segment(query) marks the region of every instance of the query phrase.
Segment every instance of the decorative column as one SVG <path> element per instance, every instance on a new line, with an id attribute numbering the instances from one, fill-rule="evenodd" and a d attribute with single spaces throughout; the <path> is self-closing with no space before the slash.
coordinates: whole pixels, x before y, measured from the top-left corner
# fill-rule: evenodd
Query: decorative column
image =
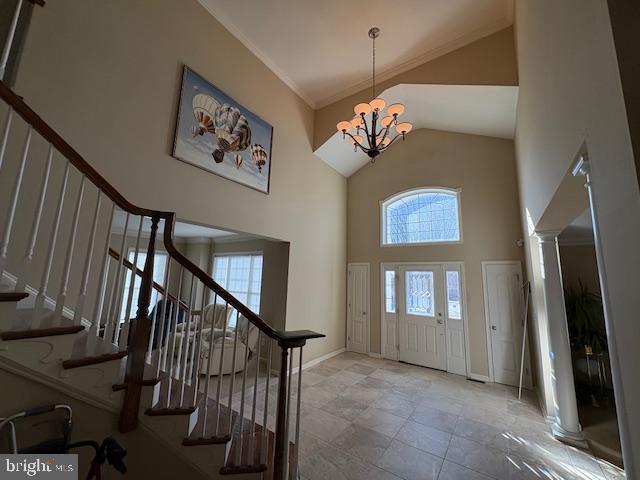
<path id="1" fill-rule="evenodd" d="M 554 437 L 566 443 L 585 448 L 587 444 L 581 431 L 578 415 L 571 352 L 564 298 L 557 237 L 560 231 L 544 231 L 535 233 L 538 240 L 542 273 L 542 282 L 548 325 L 550 355 L 554 403 L 556 407 L 556 415 L 552 430 Z"/>

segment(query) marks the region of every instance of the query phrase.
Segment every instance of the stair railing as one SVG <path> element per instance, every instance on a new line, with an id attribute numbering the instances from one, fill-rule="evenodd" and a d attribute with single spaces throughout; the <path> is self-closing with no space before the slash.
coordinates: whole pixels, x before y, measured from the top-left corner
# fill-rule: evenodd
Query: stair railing
<path id="1" fill-rule="evenodd" d="M 301 370 L 297 376 L 297 385 L 293 385 L 294 362 L 302 363 L 302 349 L 307 340 L 324 336 L 311 331 L 277 331 L 178 251 L 173 242 L 175 214 L 138 207 L 130 203 L 2 81 L 0 95 L 7 110 L 0 135 L 0 183 L 9 185 L 6 213 L 0 224 L 0 274 L 14 282 L 15 290 L 31 289 L 35 296 L 32 316 L 18 327 L 33 329 L 84 325 L 87 329 L 78 357 L 66 365 L 82 366 L 108 358 L 127 357 L 123 383 L 119 387 L 125 390 L 119 425 L 123 433 L 137 428 L 143 386 L 154 385 L 153 404 L 148 414 L 190 414 L 189 433 L 184 445 L 228 443 L 227 461 L 223 470 L 232 473 L 267 471 L 273 479 L 297 478 L 300 425 Z M 167 259 L 162 283 L 154 281 L 154 261 L 158 244 L 166 249 Z M 39 192 L 24 191 L 26 183 L 40 169 Z M 130 314 L 134 300 L 133 295 L 138 278 L 140 284 L 135 317 Z M 11 242 L 15 235 L 27 239 L 24 251 L 21 242 Z M 146 257 L 143 270 L 137 263 L 143 253 Z M 36 163 L 33 157 L 43 155 L 44 162 Z M 81 271 L 78 281 L 71 272 Z M 15 222 L 30 217 L 32 222 Z M 157 299 L 150 314 L 152 298 Z M 148 233 L 145 249 L 140 250 Z M 272 367 L 279 373 L 272 376 Z"/>

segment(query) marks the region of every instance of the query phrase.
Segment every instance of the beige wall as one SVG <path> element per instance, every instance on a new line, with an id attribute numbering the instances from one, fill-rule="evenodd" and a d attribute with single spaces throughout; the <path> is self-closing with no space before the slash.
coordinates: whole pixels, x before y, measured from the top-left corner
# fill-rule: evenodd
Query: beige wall
<path id="1" fill-rule="evenodd" d="M 469 324 L 471 373 L 488 376 L 488 366 L 481 269 L 481 260 L 522 260 L 522 249 L 515 244 L 521 236 L 513 141 L 509 140 L 422 129 L 411 133 L 404 142 L 398 143 L 378 159 L 373 166 L 367 165 L 349 179 L 348 216 L 348 262 L 371 262 L 371 350 L 380 353 L 380 262 L 426 261 L 430 262 L 463 261 L 465 266 L 467 301 Z M 402 247 L 380 247 L 380 202 L 393 194 L 412 188 L 428 186 L 461 188 L 463 244 Z"/>
<path id="2" fill-rule="evenodd" d="M 637 347 L 637 269 L 640 264 L 640 250 L 636 247 L 640 236 L 640 194 L 607 4 L 601 0 L 532 1 L 518 0 L 516 6 L 516 25 L 520 84 L 517 120 L 516 151 L 524 228 L 527 233 L 542 217 L 576 156 L 585 146 L 591 162 L 594 213 L 598 220 L 596 231 L 599 266 L 605 277 L 605 312 L 624 462 L 628 478 L 638 478 L 640 465 L 640 410 L 640 390 L 637 367 L 640 363 L 640 351 Z M 535 258 L 531 256 L 530 277 L 534 280 L 540 267 Z M 538 310 L 532 319 L 535 327 L 546 321 Z M 535 250 L 534 240 L 527 236 L 531 251 Z M 536 356 L 542 361 L 549 357 L 543 353 Z M 548 391 L 543 391 L 543 398 L 549 399 Z M 540 363 L 540 371 L 547 367 Z"/>
<path id="3" fill-rule="evenodd" d="M 344 347 L 345 309 L 346 219 L 346 180 L 311 153 L 314 112 L 194 0 L 79 1 L 63 0 L 35 10 L 16 85 L 17 92 L 131 201 L 145 207 L 177 211 L 178 217 L 192 222 L 249 232 L 290 242 L 289 293 L 287 301 L 288 328 L 318 330 L 328 338 L 311 342 L 304 352 L 307 360 Z M 176 160 L 170 156 L 182 66 L 186 64 L 274 126 L 271 193 L 267 196 Z"/>
<path id="4" fill-rule="evenodd" d="M 210 477 L 195 469 L 190 463 L 180 458 L 159 439 L 148 432 L 143 428 L 139 428 L 128 434 L 120 434 L 117 430 L 118 418 L 116 414 L 83 402 L 42 384 L 0 369 L 0 385 L 11 387 L 3 389 L 2 401 L 0 405 L 0 418 L 34 407 L 55 403 L 69 404 L 73 410 L 73 422 L 72 441 L 93 440 L 100 442 L 108 436 L 113 436 L 128 451 L 125 460 L 128 470 L 125 478 L 171 480 L 177 478 L 202 479 Z M 90 448 L 78 449 L 80 474 L 78 478 L 85 478 L 93 455 Z M 103 479 L 120 479 L 124 477 L 106 463 L 103 469 Z M 26 434 L 19 437 L 19 447 L 24 447 L 39 441 L 41 437 L 29 439 Z M 33 417 L 39 421 L 53 417 Z M 5 445 L 4 437 L 1 445 Z M 37 431 L 42 432 L 42 426 Z"/>
<path id="5" fill-rule="evenodd" d="M 510 27 L 465 46 L 382 82 L 376 87 L 377 93 L 399 84 L 433 84 L 456 85 L 518 85 L 518 78 L 513 29 Z M 336 130 L 336 124 L 340 121 L 353 116 L 353 107 L 360 102 L 367 102 L 371 100 L 371 88 L 366 88 L 359 92 L 317 110 L 315 114 L 315 121 L 313 145 L 315 150 L 323 144 Z"/>
<path id="6" fill-rule="evenodd" d="M 260 239 L 251 239 L 253 240 L 214 242 L 212 246 L 212 255 L 229 253 L 250 252 L 261 252 L 263 256 L 261 287 L 260 316 L 263 320 L 276 329 L 291 329 L 286 323 L 287 292 L 289 257 L 289 243 Z"/>

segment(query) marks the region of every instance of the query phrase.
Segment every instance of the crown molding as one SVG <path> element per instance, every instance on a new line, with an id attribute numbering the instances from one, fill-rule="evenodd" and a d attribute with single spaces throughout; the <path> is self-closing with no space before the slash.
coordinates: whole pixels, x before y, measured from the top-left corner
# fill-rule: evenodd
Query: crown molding
<path id="1" fill-rule="evenodd" d="M 314 101 L 280 68 L 257 46 L 225 15 L 216 11 L 204 0 L 197 1 L 232 35 L 238 40 L 265 65 L 284 83 L 311 108 L 315 110 L 322 108 L 367 88 L 371 86 L 371 79 L 367 78 L 319 101 Z M 514 0 L 505 0 L 505 17 L 491 25 L 473 31 L 459 37 L 441 46 L 437 47 L 392 68 L 376 74 L 377 79 L 382 82 L 471 43 L 513 25 L 514 13 Z"/>
<path id="2" fill-rule="evenodd" d="M 284 83 L 311 108 L 315 110 L 317 107 L 316 103 L 303 92 L 294 81 L 289 78 L 287 74 L 276 65 L 266 54 L 244 35 L 240 29 L 225 15 L 215 11 L 211 7 L 205 0 L 198 0 L 202 7 L 206 10 L 233 36 L 238 40 L 265 65 Z"/>
<path id="3" fill-rule="evenodd" d="M 512 18 L 506 17 L 487 27 L 477 29 L 467 34 L 461 36 L 445 44 L 430 50 L 412 59 L 385 71 L 376 73 L 376 81 L 378 84 L 396 76 L 458 49 L 511 26 L 513 22 Z M 316 102 L 316 108 L 319 109 L 341 100 L 349 96 L 371 87 L 371 79 L 369 79 L 357 83 L 337 93 Z"/>

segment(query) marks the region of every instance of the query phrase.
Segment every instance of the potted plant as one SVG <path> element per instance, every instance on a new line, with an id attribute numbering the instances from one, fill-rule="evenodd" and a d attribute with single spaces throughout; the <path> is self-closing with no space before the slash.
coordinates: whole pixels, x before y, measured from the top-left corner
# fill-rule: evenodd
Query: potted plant
<path id="1" fill-rule="evenodd" d="M 565 304 L 566 308 L 570 339 L 574 348 L 583 349 L 585 354 L 600 354 L 607 351 L 607 342 L 602 303 L 600 295 L 590 290 L 579 281 L 578 288 L 570 287 L 565 291 Z"/>

